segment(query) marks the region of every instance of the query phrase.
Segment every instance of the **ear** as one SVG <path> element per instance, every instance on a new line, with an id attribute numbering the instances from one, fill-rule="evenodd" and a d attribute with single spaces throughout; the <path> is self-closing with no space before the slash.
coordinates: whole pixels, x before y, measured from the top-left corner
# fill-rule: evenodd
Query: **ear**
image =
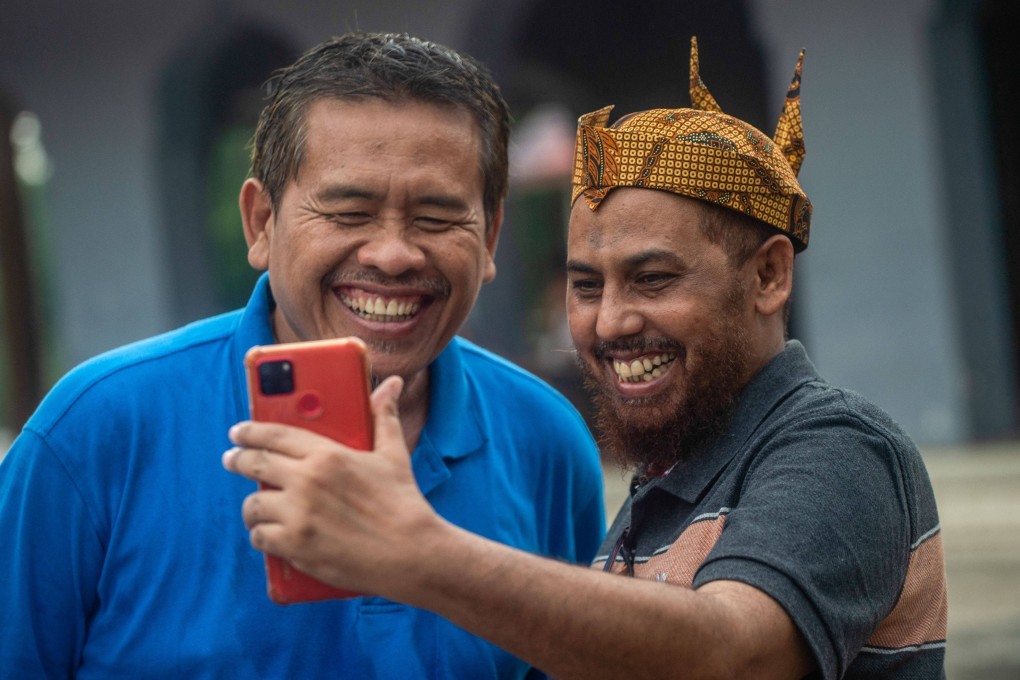
<path id="1" fill-rule="evenodd" d="M 756 311 L 765 316 L 771 316 L 782 312 L 792 292 L 794 251 L 791 240 L 787 236 L 777 234 L 766 240 L 751 258 L 751 262 L 755 269 L 755 284 L 753 292 Z"/>
<path id="2" fill-rule="evenodd" d="M 487 255 L 487 260 L 483 277 L 483 283 L 491 282 L 496 276 L 496 268 L 494 260 L 500 231 L 503 220 L 504 212 L 504 203 L 501 201 L 493 217 L 492 224 L 488 226 L 485 236 L 485 240 Z"/>
<path id="3" fill-rule="evenodd" d="M 258 180 L 249 177 L 242 185 L 239 198 L 239 204 L 243 225 L 245 239 L 248 246 L 248 262 L 257 271 L 267 271 L 269 264 L 269 253 L 274 221 L 274 213 L 268 192 Z"/>

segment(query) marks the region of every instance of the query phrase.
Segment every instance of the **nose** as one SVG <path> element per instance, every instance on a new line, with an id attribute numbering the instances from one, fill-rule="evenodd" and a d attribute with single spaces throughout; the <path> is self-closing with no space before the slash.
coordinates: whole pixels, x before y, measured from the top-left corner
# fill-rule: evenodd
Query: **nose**
<path id="1" fill-rule="evenodd" d="M 408 238 L 407 231 L 395 224 L 380 226 L 358 250 L 358 260 L 363 266 L 375 268 L 391 276 L 396 276 L 409 271 L 420 271 L 426 267 L 426 255 L 422 249 Z"/>
<path id="2" fill-rule="evenodd" d="M 596 334 L 600 340 L 609 341 L 638 334 L 643 330 L 644 318 L 638 308 L 626 300 L 625 296 L 618 292 L 607 288 L 603 293 L 600 301 L 596 323 Z"/>

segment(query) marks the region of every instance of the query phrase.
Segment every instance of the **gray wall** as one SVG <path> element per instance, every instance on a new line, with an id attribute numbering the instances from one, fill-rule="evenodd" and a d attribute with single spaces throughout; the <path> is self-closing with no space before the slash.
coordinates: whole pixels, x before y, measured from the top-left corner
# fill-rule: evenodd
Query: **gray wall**
<path id="1" fill-rule="evenodd" d="M 931 48 L 928 27 L 937 4 L 928 0 L 821 3 L 808 0 L 758 0 L 754 3 L 765 44 L 769 45 L 777 111 L 798 49 L 806 46 L 802 96 L 807 154 L 800 178 L 815 207 L 811 245 L 797 264 L 804 339 L 823 376 L 866 394 L 888 410 L 913 436 L 928 442 L 956 441 L 969 436 L 963 403 L 963 374 L 956 330 L 956 311 L 950 292 L 948 226 L 941 194 L 932 74 L 928 66 Z"/>
<path id="2" fill-rule="evenodd" d="M 167 329 L 172 323 L 169 263 L 163 252 L 164 238 L 156 162 L 156 103 L 160 76 L 181 44 L 213 22 L 262 21 L 303 50 L 331 35 L 349 30 L 412 30 L 440 42 L 455 42 L 465 20 L 464 1 L 422 2 L 308 3 L 302 8 L 286 0 L 248 0 L 232 3 L 191 0 L 164 2 L 101 0 L 11 0 L 0 7 L 0 87 L 40 117 L 53 172 L 48 189 L 53 288 L 55 293 L 56 329 L 62 364 L 67 367 L 108 348 Z"/>

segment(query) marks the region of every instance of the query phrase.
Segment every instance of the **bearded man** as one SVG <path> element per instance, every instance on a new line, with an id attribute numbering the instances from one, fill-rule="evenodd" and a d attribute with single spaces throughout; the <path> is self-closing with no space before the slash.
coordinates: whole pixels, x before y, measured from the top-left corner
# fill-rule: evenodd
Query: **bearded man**
<path id="1" fill-rule="evenodd" d="M 630 114 L 609 125 L 610 106 L 579 119 L 568 245 L 568 317 L 579 363 L 596 400 L 604 446 L 637 469 L 631 491 L 590 571 L 521 553 L 446 524 L 413 493 L 395 418 L 399 379 L 384 382 L 372 397 L 376 418 L 376 457 L 331 447 L 328 466 L 305 467 L 301 449 L 323 444 L 294 432 L 245 422 L 231 432 L 237 447 L 223 457 L 233 471 L 305 494 L 304 506 L 319 510 L 296 518 L 276 498 L 256 493 L 242 510 L 256 548 L 284 556 L 337 586 L 374 592 L 436 612 L 560 678 L 937 678 L 943 676 L 947 594 L 935 499 L 919 451 L 887 415 L 858 395 L 823 381 L 800 343 L 785 338 L 795 253 L 808 247 L 812 206 L 796 178 L 804 155 L 800 114 L 800 61 L 774 138 L 722 112 L 698 75 L 696 43 L 692 43 L 691 109 L 660 109 Z M 319 479 L 313 490 L 297 482 L 296 467 Z M 366 509 L 357 498 L 379 496 L 387 488 L 386 502 Z"/>

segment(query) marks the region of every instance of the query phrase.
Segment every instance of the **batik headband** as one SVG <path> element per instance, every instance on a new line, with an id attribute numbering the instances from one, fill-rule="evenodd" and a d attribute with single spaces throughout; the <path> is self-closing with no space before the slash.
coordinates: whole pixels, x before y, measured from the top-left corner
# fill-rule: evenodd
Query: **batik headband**
<path id="1" fill-rule="evenodd" d="M 581 195 L 593 212 L 613 188 L 623 186 L 664 190 L 723 206 L 747 214 L 788 234 L 798 252 L 808 246 L 812 205 L 796 179 L 805 154 L 800 106 L 800 82 L 804 53 L 802 49 L 775 134 L 772 140 L 752 126 L 724 113 L 700 77 L 696 37 L 691 39 L 690 90 L 693 109 L 657 109 L 625 115 L 607 128 L 612 105 L 581 116 L 578 122 L 571 202 L 572 206 Z"/>

